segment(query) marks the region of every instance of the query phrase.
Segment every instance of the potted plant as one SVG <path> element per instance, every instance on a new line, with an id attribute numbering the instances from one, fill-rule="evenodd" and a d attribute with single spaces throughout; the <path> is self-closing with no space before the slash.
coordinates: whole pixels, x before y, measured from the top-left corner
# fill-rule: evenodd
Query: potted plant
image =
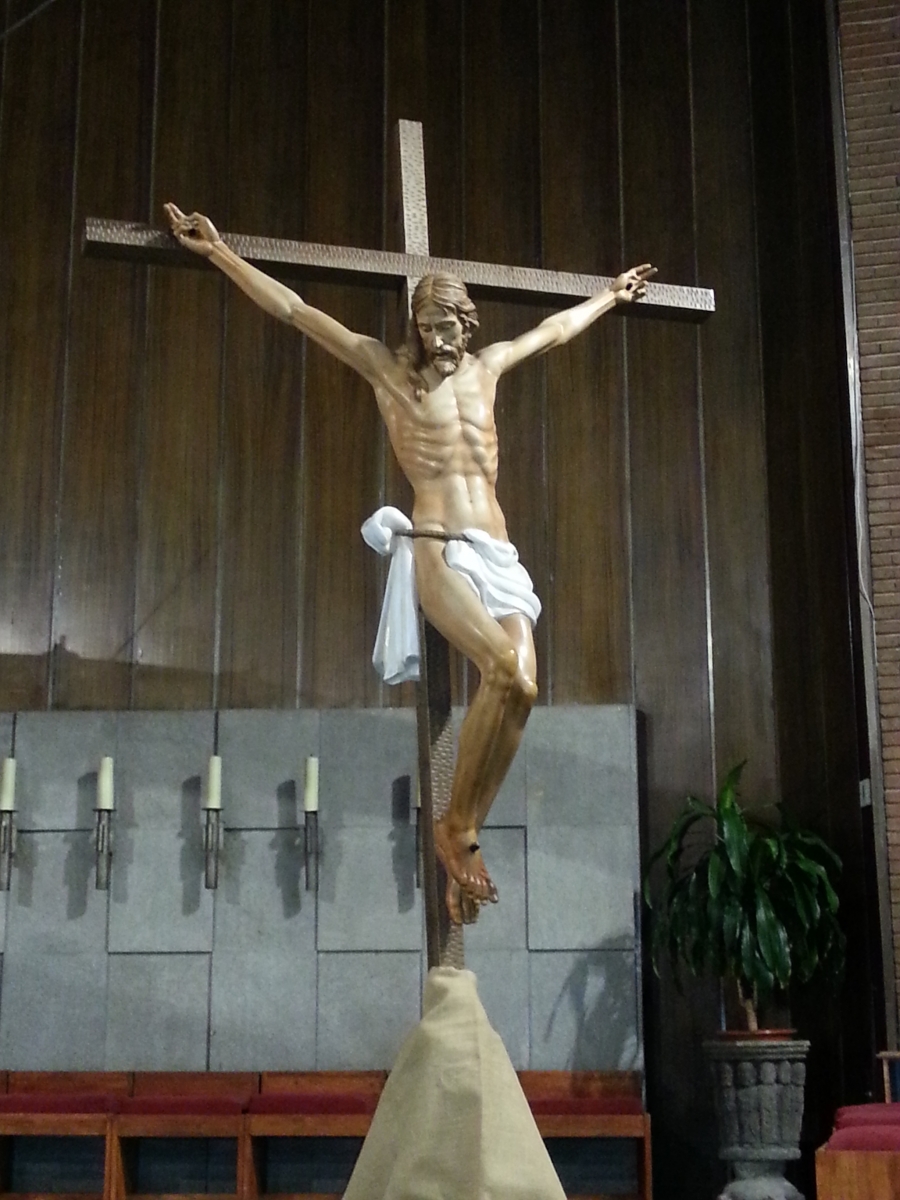
<path id="1" fill-rule="evenodd" d="M 711 974 L 735 990 L 748 1029 L 737 1036 L 727 1034 L 705 1044 L 717 1082 L 720 1157 L 732 1164 L 736 1177 L 723 1194 L 731 1200 L 798 1197 L 799 1193 L 784 1178 L 784 1163 L 798 1157 L 808 1042 L 791 1038 L 792 1031 L 760 1030 L 760 1008 L 795 984 L 837 984 L 844 968 L 845 937 L 837 919 L 838 902 L 834 884 L 841 870 L 840 858 L 816 834 L 799 828 L 776 806 L 780 819 L 771 823 L 742 808 L 737 797 L 743 762 L 727 773 L 713 805 L 689 795 L 663 844 L 652 855 L 644 885 L 645 900 L 653 910 L 652 955 L 655 968 L 663 957 L 670 959 L 677 979 L 682 965 L 695 975 Z M 661 895 L 651 903 L 649 871 L 661 860 L 666 868 Z"/>

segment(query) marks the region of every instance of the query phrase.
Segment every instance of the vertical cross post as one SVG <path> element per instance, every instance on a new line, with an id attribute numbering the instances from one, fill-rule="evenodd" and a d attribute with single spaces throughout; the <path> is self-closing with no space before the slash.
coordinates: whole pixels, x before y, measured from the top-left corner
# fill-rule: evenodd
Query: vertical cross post
<path id="1" fill-rule="evenodd" d="M 417 687 L 417 731 L 422 830 L 421 844 L 422 862 L 421 874 L 425 905 L 427 966 L 449 965 L 461 968 L 464 964 L 463 929 L 450 923 L 443 897 L 446 881 L 444 869 L 434 855 L 433 820 L 443 815 L 449 805 L 454 764 L 452 726 L 449 646 L 419 610 L 420 649 L 420 678 Z M 427 208 L 422 127 L 420 123 L 400 119 L 397 129 L 401 183 L 401 219 L 405 254 L 428 258 L 429 254 Z M 411 301 L 417 278 L 407 275 L 405 290 L 406 317 L 412 320 Z"/>

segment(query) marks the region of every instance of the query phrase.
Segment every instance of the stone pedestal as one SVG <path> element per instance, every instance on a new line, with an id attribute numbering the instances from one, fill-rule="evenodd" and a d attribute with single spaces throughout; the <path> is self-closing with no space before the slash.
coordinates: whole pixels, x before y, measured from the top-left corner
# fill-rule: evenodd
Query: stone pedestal
<path id="1" fill-rule="evenodd" d="M 731 1164 L 735 1178 L 721 1194 L 720 1200 L 802 1200 L 801 1193 L 783 1177 L 786 1164 L 800 1158 L 799 1141 L 803 1113 L 806 1066 L 809 1042 L 804 1040 L 755 1038 L 749 1039 L 722 1038 L 706 1042 L 704 1048 L 713 1070 L 716 1088 L 715 1097 L 721 1159 Z"/>

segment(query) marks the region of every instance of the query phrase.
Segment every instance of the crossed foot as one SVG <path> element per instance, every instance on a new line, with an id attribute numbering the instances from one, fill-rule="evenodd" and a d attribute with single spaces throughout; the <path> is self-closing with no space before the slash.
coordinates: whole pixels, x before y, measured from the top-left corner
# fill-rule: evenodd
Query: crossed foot
<path id="1" fill-rule="evenodd" d="M 474 829 L 456 830 L 448 826 L 445 818 L 434 824 L 435 850 L 448 875 L 446 902 L 450 918 L 455 924 L 468 924 L 476 922 L 480 906 L 486 903 L 496 903 L 498 899 L 497 890 L 486 869 Z"/>

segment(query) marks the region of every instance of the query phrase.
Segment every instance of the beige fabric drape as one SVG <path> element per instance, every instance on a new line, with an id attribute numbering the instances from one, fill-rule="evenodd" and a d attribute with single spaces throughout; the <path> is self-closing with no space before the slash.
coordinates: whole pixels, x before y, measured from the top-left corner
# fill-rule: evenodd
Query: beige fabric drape
<path id="1" fill-rule="evenodd" d="M 387 1083 L 343 1200 L 566 1200 L 500 1036 L 493 1030 L 478 996 L 474 973 L 448 968 L 431 969 L 425 990 L 423 1018 L 404 1043 Z"/>

